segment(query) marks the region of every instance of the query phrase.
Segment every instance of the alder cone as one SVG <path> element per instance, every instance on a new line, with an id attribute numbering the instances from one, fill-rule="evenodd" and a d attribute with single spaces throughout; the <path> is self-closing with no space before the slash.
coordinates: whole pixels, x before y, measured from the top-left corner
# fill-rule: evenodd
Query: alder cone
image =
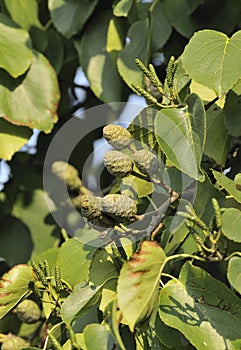
<path id="1" fill-rule="evenodd" d="M 133 163 L 131 158 L 127 155 L 119 151 L 113 150 L 108 152 L 107 152 L 104 157 L 104 162 L 107 169 L 112 175 L 118 177 L 122 178 L 131 174 L 133 167 Z"/>
<path id="2" fill-rule="evenodd" d="M 139 150 L 134 153 L 134 160 L 135 164 L 139 171 L 148 176 L 152 176 L 156 174 L 160 168 L 160 164 L 159 160 L 156 155 L 149 151 L 145 150 Z"/>
<path id="3" fill-rule="evenodd" d="M 107 194 L 103 199 L 102 204 L 103 210 L 103 214 L 107 215 L 118 221 L 130 220 L 131 219 L 137 214 L 137 209 L 136 202 L 131 198 L 121 194 Z"/>
<path id="4" fill-rule="evenodd" d="M 103 128 L 103 135 L 107 142 L 116 150 L 121 150 L 121 149 L 129 147 L 129 145 L 132 139 L 130 132 L 126 129 L 118 125 L 114 125 L 110 124 Z"/>
<path id="5" fill-rule="evenodd" d="M 24 299 L 15 309 L 15 311 L 18 317 L 23 323 L 30 324 L 36 323 L 40 318 L 41 316 L 41 311 L 39 307 L 34 301 L 28 299 Z"/>

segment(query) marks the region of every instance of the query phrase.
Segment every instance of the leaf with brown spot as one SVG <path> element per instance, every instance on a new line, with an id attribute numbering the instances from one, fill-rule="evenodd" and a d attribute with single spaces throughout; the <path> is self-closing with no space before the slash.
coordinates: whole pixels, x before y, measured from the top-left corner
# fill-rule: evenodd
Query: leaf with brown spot
<path id="1" fill-rule="evenodd" d="M 128 325 L 132 332 L 137 324 L 143 322 L 151 316 L 157 302 L 160 274 L 161 269 L 163 264 L 166 259 L 166 255 L 160 246 L 155 242 L 147 241 L 143 242 L 139 251 L 133 255 L 132 259 L 126 262 L 123 266 L 121 270 L 117 289 L 119 306 L 125 321 Z"/>
<path id="2" fill-rule="evenodd" d="M 15 265 L 11 270 L 4 274 L 0 282 L 0 320 L 11 310 L 12 310 L 21 299 L 28 294 L 29 290 L 29 282 L 34 280 L 33 270 L 30 266 L 22 264 L 23 265 Z"/>

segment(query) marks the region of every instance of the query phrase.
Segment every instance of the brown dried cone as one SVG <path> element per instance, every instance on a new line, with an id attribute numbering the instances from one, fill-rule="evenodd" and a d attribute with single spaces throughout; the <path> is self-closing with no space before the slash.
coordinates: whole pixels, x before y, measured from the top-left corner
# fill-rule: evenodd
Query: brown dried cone
<path id="1" fill-rule="evenodd" d="M 153 177 L 153 176 L 158 174 L 158 172 L 160 169 L 160 162 L 157 156 L 151 152 L 146 150 L 139 150 L 134 153 L 134 160 L 135 164 L 139 171 L 149 177 Z"/>
<path id="2" fill-rule="evenodd" d="M 111 146 L 116 150 L 121 150 L 121 149 L 129 147 L 131 140 L 132 142 L 132 137 L 129 131 L 126 129 L 118 125 L 114 125 L 110 124 L 103 128 L 103 135 L 104 137 Z"/>
<path id="3" fill-rule="evenodd" d="M 28 299 L 24 299 L 15 309 L 15 311 L 18 317 L 23 323 L 30 324 L 36 323 L 40 318 L 41 316 L 41 311 L 39 307 L 34 301 Z"/>
<path id="4" fill-rule="evenodd" d="M 57 177 L 60 181 L 65 181 L 66 183 L 67 188 L 71 191 L 79 191 L 81 186 L 82 186 L 82 182 L 80 178 L 79 179 L 79 174 L 76 168 L 69 164 L 63 161 L 57 161 L 52 164 L 52 171 Z"/>
<path id="5" fill-rule="evenodd" d="M 122 178 L 131 174 L 133 167 L 133 163 L 131 158 L 127 155 L 119 151 L 113 150 L 111 150 L 106 153 L 104 157 L 104 162 L 107 169 L 114 176 Z"/>
<path id="6" fill-rule="evenodd" d="M 129 221 L 135 217 L 137 213 L 137 208 L 135 200 L 131 198 L 121 194 L 108 194 L 103 198 L 102 202 L 103 214 L 108 216 L 112 218 L 117 221 L 121 222 L 126 220 L 130 220 Z"/>
<path id="7" fill-rule="evenodd" d="M 28 347 L 29 345 L 30 344 L 23 339 L 23 338 L 10 334 L 9 334 L 3 342 L 1 346 L 1 350 L 18 350 L 22 348 Z"/>

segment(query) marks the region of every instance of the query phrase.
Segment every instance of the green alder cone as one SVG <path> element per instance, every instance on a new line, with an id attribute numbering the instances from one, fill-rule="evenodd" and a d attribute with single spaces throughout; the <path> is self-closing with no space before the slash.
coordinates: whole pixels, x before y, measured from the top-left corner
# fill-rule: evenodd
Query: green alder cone
<path id="1" fill-rule="evenodd" d="M 133 167 L 133 163 L 131 158 L 127 155 L 119 151 L 112 150 L 112 151 L 107 152 L 104 157 L 104 162 L 107 169 L 114 176 L 122 178 L 131 174 Z"/>
<path id="2" fill-rule="evenodd" d="M 71 165 L 63 161 L 57 161 L 52 164 L 52 171 L 60 181 L 65 181 L 68 189 L 71 191 L 79 191 L 80 188 L 82 184 L 82 181 L 80 180 L 78 172 L 76 168 L 75 168 Z"/>
<path id="3" fill-rule="evenodd" d="M 100 197 L 96 197 L 92 195 L 82 195 L 80 198 L 80 206 L 82 215 L 89 220 L 100 219 L 102 216 L 102 198 Z"/>
<path id="4" fill-rule="evenodd" d="M 132 142 L 132 137 L 129 131 L 126 129 L 120 126 L 116 125 L 110 125 L 112 124 L 105 126 L 103 129 L 103 135 L 107 142 L 116 150 L 121 150 L 121 149 L 129 147 L 131 140 Z"/>
<path id="5" fill-rule="evenodd" d="M 146 175 L 150 177 L 157 174 L 157 173 L 160 168 L 160 164 L 159 160 L 156 155 L 155 156 L 152 152 L 145 150 L 139 150 L 134 153 L 134 160 L 135 164 L 139 171 Z"/>
<path id="6" fill-rule="evenodd" d="M 10 335 L 7 336 L 6 340 L 2 343 L 1 350 L 18 350 L 22 348 L 30 346 L 28 345 L 30 344 L 23 339 L 23 338 L 16 336 L 10 334 Z"/>
<path id="7" fill-rule="evenodd" d="M 240 173 L 236 174 L 236 175 L 234 179 L 235 186 L 237 190 L 241 191 L 241 173 Z"/>
<path id="8" fill-rule="evenodd" d="M 131 198 L 121 194 L 107 194 L 103 199 L 102 204 L 103 210 L 103 214 L 107 215 L 118 221 L 130 220 L 134 218 L 137 213 L 137 209 L 136 202 Z"/>
<path id="9" fill-rule="evenodd" d="M 23 323 L 30 324 L 36 323 L 40 318 L 41 316 L 41 311 L 39 307 L 34 301 L 28 299 L 24 299 L 15 309 L 15 311 L 18 317 Z"/>

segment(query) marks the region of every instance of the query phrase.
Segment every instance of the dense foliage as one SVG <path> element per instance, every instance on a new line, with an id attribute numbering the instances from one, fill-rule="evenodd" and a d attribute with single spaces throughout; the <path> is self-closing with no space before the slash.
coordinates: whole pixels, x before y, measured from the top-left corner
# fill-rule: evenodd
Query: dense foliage
<path id="1" fill-rule="evenodd" d="M 238 0 L 156 0 L 152 1 L 130 0 L 109 1 L 91 0 L 0 0 L 0 158 L 10 166 L 11 175 L 0 193 L 0 333 L 1 349 L 77 349 L 92 350 L 189 349 L 238 350 L 241 346 L 241 279 L 241 141 L 241 60 L 241 6 Z M 79 131 L 91 124 L 91 130 L 75 147 L 67 163 L 59 158 L 51 166 L 53 193 L 43 187 L 44 162 L 55 136 L 80 110 Z M 100 178 L 101 193 L 88 188 L 88 174 L 97 174 L 101 166 L 91 165 L 91 172 L 83 172 L 85 162 L 94 151 L 94 141 L 103 137 L 113 147 L 104 156 L 105 169 Z M 125 105 L 117 102 L 126 102 L 133 93 L 145 97 L 146 105 L 133 119 L 127 129 L 115 124 Z M 103 113 L 99 112 L 100 123 L 95 124 L 88 109 L 106 103 Z M 79 83 L 80 66 L 89 83 Z M 55 191 L 64 187 L 68 193 L 68 199 Z M 37 134 L 37 144 L 27 143 L 33 133 Z M 66 137 L 62 145 L 66 148 L 70 140 Z M 55 222 L 51 214 L 62 219 Z M 70 207 L 77 215 L 73 216 Z"/>

